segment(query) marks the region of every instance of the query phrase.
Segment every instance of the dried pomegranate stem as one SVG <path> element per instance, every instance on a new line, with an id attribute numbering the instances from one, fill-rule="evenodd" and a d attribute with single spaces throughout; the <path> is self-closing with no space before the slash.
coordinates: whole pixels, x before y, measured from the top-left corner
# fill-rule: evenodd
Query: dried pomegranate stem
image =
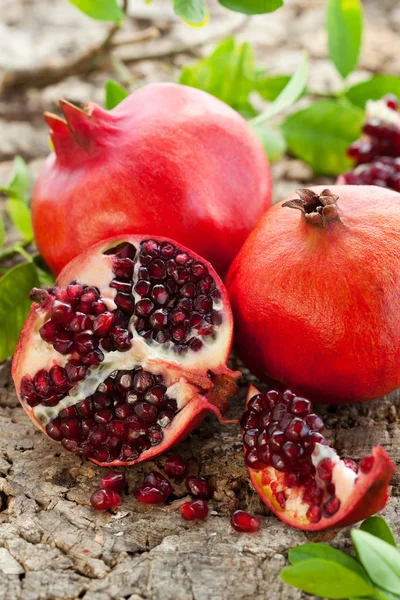
<path id="1" fill-rule="evenodd" d="M 281 207 L 287 207 L 297 209 L 302 212 L 307 223 L 317 227 L 327 227 L 330 222 L 341 220 L 337 204 L 339 197 L 335 195 L 328 189 L 323 190 L 321 194 L 319 195 L 309 189 L 306 188 L 297 190 L 299 197 L 283 203 Z"/>

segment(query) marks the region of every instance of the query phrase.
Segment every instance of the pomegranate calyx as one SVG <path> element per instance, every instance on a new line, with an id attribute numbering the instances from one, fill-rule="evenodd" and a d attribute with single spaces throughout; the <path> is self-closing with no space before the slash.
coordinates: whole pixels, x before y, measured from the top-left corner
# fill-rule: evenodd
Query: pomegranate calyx
<path id="1" fill-rule="evenodd" d="M 328 189 L 324 189 L 320 195 L 309 189 L 306 188 L 297 190 L 299 197 L 283 203 L 281 207 L 287 207 L 297 209 L 302 212 L 307 223 L 317 227 L 327 227 L 330 222 L 335 221 L 341 221 L 337 203 L 339 197 L 334 194 Z"/>

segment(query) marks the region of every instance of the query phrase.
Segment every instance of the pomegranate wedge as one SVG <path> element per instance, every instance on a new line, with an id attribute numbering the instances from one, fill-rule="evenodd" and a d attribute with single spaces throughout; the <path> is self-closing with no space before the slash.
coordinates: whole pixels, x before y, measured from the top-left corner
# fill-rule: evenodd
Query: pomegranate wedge
<path id="1" fill-rule="evenodd" d="M 384 508 L 388 497 L 388 487 L 395 468 L 385 450 L 379 446 L 374 448 L 371 455 L 361 458 L 358 468 L 355 462 L 349 459 L 341 460 L 322 435 L 323 423 L 320 417 L 313 413 L 311 403 L 308 399 L 298 396 L 289 390 L 272 390 L 263 394 L 250 385 L 246 401 L 246 410 L 241 420 L 246 465 L 253 485 L 263 501 L 279 519 L 296 528 L 314 531 L 350 525 L 368 517 Z"/>
<path id="2" fill-rule="evenodd" d="M 33 306 L 23 329 L 13 362 L 13 376 L 21 404 L 36 425 L 66 449 L 102 465 L 130 464 L 154 457 L 184 438 L 212 410 L 220 419 L 228 406 L 228 399 L 236 390 L 235 380 L 240 374 L 225 367 L 232 340 L 232 315 L 224 286 L 211 265 L 189 250 L 171 240 L 137 235 L 121 238 L 114 238 L 96 245 L 67 265 L 52 288 L 32 291 Z"/>

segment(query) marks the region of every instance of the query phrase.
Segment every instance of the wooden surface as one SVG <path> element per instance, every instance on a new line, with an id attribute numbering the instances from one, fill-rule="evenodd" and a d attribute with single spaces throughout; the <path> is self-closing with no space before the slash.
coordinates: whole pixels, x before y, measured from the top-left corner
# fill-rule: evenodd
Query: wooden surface
<path id="1" fill-rule="evenodd" d="M 36 430 L 18 404 L 10 376 L 10 364 L 0 365 L 0 599 L 47 600 L 84 598 L 88 600 L 296 600 L 307 597 L 281 583 L 278 574 L 286 563 L 287 549 L 311 539 L 330 540 L 340 548 L 350 549 L 349 530 L 311 536 L 285 526 L 267 511 L 251 488 L 243 462 L 239 429 L 235 425 L 221 426 L 212 416 L 177 449 L 210 480 L 215 491 L 209 519 L 203 523 L 186 523 L 180 517 L 179 506 L 186 497 L 183 485 L 175 487 L 173 499 L 166 507 L 143 506 L 129 493 L 117 513 L 94 513 L 88 501 L 105 471 L 68 453 Z M 0 72 L 27 68 L 34 69 L 75 54 L 102 37 L 105 26 L 88 21 L 64 0 L 1 0 Z M 317 91 L 338 90 L 341 82 L 326 58 L 322 1 L 290 0 L 282 10 L 247 23 L 239 38 L 253 41 L 258 62 L 276 73 L 293 71 L 299 61 L 299 49 L 308 48 L 311 60 L 310 86 Z M 47 133 L 41 117 L 42 110 L 56 110 L 56 100 L 64 95 L 71 101 L 103 100 L 103 82 L 111 73 L 101 73 L 82 78 L 74 76 L 42 90 L 26 89 L 0 98 L 0 186 L 7 180 L 13 156 L 19 152 L 28 162 L 34 175 L 47 152 Z M 396 463 L 400 464 L 400 400 L 397 392 L 391 397 L 359 406 L 321 407 L 329 438 L 341 454 L 357 460 L 375 444 L 382 444 Z M 368 27 L 360 71 L 400 71 L 400 11 L 391 1 L 371 2 L 366 2 Z M 131 30 L 149 26 L 147 17 L 157 14 L 159 28 L 166 32 L 161 39 L 118 50 L 121 55 L 175 51 L 177 45 L 219 33 L 238 23 L 238 16 L 212 8 L 214 15 L 208 32 L 193 30 L 169 20 L 169 1 L 147 6 L 138 0 Z M 131 62 L 130 71 L 133 84 L 159 80 L 175 80 L 180 66 L 190 58 L 178 54 L 172 58 Z M 309 169 L 294 159 L 284 159 L 274 166 L 276 200 L 311 182 Z M 262 530 L 256 535 L 239 535 L 229 525 L 229 514 L 238 507 L 264 515 Z M 397 468 L 389 503 L 384 515 L 400 539 L 400 476 Z M 130 492 L 143 480 L 143 473 L 162 465 L 165 457 L 126 470 Z M 232 416 L 240 417 L 246 388 L 251 376 L 245 371 L 239 394 L 233 401 Z M 15 231 L 8 229 L 8 240 L 15 238 Z"/>

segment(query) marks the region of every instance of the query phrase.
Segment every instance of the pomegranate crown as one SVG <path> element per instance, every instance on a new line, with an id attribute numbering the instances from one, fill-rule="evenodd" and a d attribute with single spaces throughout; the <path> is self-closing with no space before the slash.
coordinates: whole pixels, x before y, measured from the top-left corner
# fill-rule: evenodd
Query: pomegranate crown
<path id="1" fill-rule="evenodd" d="M 326 228 L 331 221 L 341 221 L 337 203 L 339 197 L 334 194 L 328 189 L 324 189 L 320 195 L 309 189 L 306 188 L 297 190 L 299 197 L 285 202 L 281 206 L 297 209 L 302 212 L 307 223 L 314 226 Z"/>

